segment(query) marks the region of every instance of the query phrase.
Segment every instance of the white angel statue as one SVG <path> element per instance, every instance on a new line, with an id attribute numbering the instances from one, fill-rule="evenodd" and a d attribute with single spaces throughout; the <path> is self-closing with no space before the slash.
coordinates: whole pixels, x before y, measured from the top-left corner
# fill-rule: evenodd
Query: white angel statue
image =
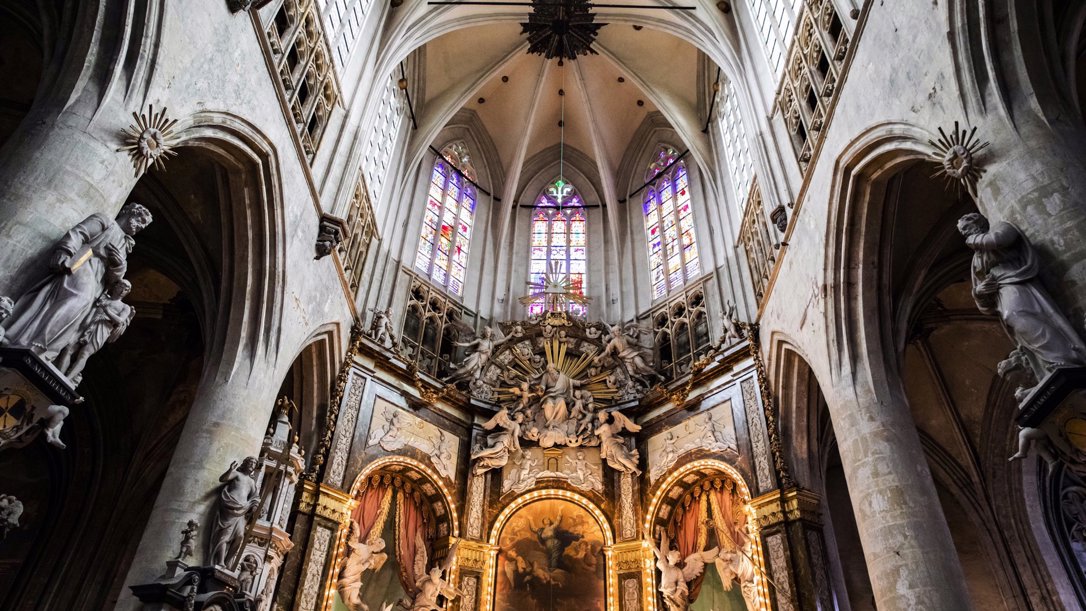
<path id="1" fill-rule="evenodd" d="M 714 562 L 718 555 L 718 548 L 693 553 L 684 559 L 678 550 L 670 550 L 666 532 L 660 528 L 660 547 L 652 547 L 661 574 L 659 589 L 664 599 L 668 611 L 686 611 L 689 604 L 689 583 L 703 573 L 706 564 Z"/>
<path id="2" fill-rule="evenodd" d="M 631 449 L 627 446 L 625 438 L 621 436 L 622 431 L 637 432 L 642 429 L 619 411 L 601 411 L 598 416 L 599 422 L 595 432 L 600 437 L 600 448 L 601 458 L 607 461 L 608 465 L 616 470 L 637 475 L 641 473 L 638 467 L 639 459 L 639 453 L 636 448 Z M 607 422 L 609 413 L 611 422 Z"/>
<path id="3" fill-rule="evenodd" d="M 385 540 L 377 538 L 373 543 L 367 543 L 360 540 L 359 526 L 352 520 L 347 541 L 349 551 L 339 578 L 337 582 L 337 589 L 345 605 L 352 611 L 368 611 L 368 607 L 361 599 L 362 574 L 368 570 L 378 571 L 387 560 L 388 555 L 382 551 L 386 546 Z"/>
<path id="4" fill-rule="evenodd" d="M 491 433 L 486 437 L 486 446 L 472 453 L 471 458 L 473 462 L 473 474 L 480 475 L 494 468 L 500 468 L 506 465 L 511 454 L 520 451 L 521 423 L 525 417 L 521 412 L 511 416 L 507 407 L 503 406 L 491 419 L 482 425 L 485 430 L 490 431 L 500 427 L 498 431 Z"/>
<path id="5" fill-rule="evenodd" d="M 488 325 L 479 337 L 469 342 L 454 342 L 455 345 L 465 347 L 475 347 L 475 351 L 468 355 L 461 364 L 448 379 L 450 383 L 469 378 L 476 380 L 482 379 L 485 370 L 495 349 L 510 339 L 501 335 L 500 329 L 496 331 Z"/>
<path id="6" fill-rule="evenodd" d="M 453 544 L 444 560 L 439 566 L 435 566 L 427 572 L 426 567 L 428 560 L 425 543 L 420 529 L 416 534 L 416 552 L 414 564 L 414 572 L 416 576 L 415 593 L 408 607 L 409 611 L 443 611 L 447 603 L 461 594 L 451 583 L 450 570 L 455 560 L 459 541 Z M 445 598 L 444 603 L 439 603 L 440 596 Z"/>

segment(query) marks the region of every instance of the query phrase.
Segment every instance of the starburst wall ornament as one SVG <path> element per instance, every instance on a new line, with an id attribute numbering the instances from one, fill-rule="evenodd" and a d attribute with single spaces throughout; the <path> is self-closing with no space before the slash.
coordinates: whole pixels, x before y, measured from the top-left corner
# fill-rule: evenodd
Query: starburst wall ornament
<path id="1" fill-rule="evenodd" d="M 542 305 L 543 312 L 568 312 L 570 304 L 586 305 L 592 300 L 576 290 L 568 274 L 561 272 L 557 262 L 553 262 L 541 280 L 528 283 L 530 291 L 528 295 L 520 297 L 519 301 L 525 306 Z"/>
<path id="2" fill-rule="evenodd" d="M 118 148 L 118 152 L 127 151 L 131 157 L 137 177 L 141 176 L 149 167 L 154 166 L 163 169 L 165 158 L 178 154 L 173 150 L 174 127 L 178 121 L 168 119 L 166 107 L 156 113 L 150 104 L 147 111 L 139 114 L 132 114 L 135 123 L 122 131 L 124 138 L 125 146 Z"/>
<path id="3" fill-rule="evenodd" d="M 952 133 L 948 135 L 943 129 L 939 128 L 940 138 L 936 141 L 928 140 L 933 149 L 929 157 L 941 167 L 932 176 L 944 176 L 948 182 L 957 182 L 965 187 L 971 195 L 975 195 L 975 186 L 982 173 L 975 156 L 991 142 L 981 142 L 975 135 L 978 128 L 974 127 L 970 130 L 959 129 L 959 124 L 956 120 Z"/>

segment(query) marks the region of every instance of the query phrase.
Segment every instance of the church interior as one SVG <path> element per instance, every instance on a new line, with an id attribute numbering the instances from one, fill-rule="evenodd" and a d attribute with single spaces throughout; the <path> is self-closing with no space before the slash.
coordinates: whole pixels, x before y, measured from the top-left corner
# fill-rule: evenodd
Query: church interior
<path id="1" fill-rule="evenodd" d="M 218 0 L 0 0 L 0 610 L 241 611 L 1054 611 L 1086 608 L 1086 2 L 1055 0 Z"/>

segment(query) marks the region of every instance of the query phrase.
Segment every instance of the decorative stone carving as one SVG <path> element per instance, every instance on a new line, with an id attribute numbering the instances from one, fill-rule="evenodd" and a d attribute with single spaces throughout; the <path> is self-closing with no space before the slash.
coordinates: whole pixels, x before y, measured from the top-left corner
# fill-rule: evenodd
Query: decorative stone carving
<path id="1" fill-rule="evenodd" d="M 342 433 L 336 438 L 329 466 L 325 478 L 326 482 L 336 486 L 341 485 L 345 473 L 348 456 L 353 439 L 355 426 L 361 406 L 365 380 L 358 375 L 350 379 L 350 383 L 340 415 L 341 419 L 337 427 Z"/>
<path id="2" fill-rule="evenodd" d="M 127 269 L 127 257 L 134 247 L 133 236 L 153 221 L 150 212 L 141 204 L 131 203 L 124 206 L 115 219 L 99 214 L 92 215 L 71 229 L 55 246 L 49 261 L 50 275 L 33 287 L 16 302 L 12 315 L 6 322 L 4 344 L 29 348 L 51 361 L 62 351 L 79 340 L 86 328 L 86 320 L 94 315 L 95 305 L 104 294 L 117 295 L 115 285 L 122 281 Z"/>
<path id="3" fill-rule="evenodd" d="M 649 438 L 647 444 L 650 482 L 654 481 L 662 475 L 685 453 L 694 450 L 702 450 L 721 453 L 728 452 L 738 455 L 738 450 L 730 400 L 712 409 L 688 418 L 681 423 Z"/>
<path id="4" fill-rule="evenodd" d="M 708 550 L 695 552 L 683 559 L 678 551 L 670 549 L 665 530 L 660 528 L 660 547 L 650 544 L 657 560 L 656 567 L 661 573 L 658 587 L 668 611 L 686 611 L 689 604 L 689 583 L 703 573 L 705 565 L 712 562 L 717 558 L 719 550 L 715 547 Z"/>
<path id="5" fill-rule="evenodd" d="M 239 564 L 238 577 L 238 586 L 240 592 L 251 593 L 253 584 L 256 574 L 259 569 L 259 563 L 255 556 L 251 555 L 245 555 Z"/>
<path id="6" fill-rule="evenodd" d="M 19 520 L 24 510 L 23 504 L 19 499 L 12 495 L 4 494 L 0 494 L 0 538 L 6 539 L 10 531 L 20 526 Z"/>
<path id="7" fill-rule="evenodd" d="M 769 564 L 772 568 L 772 573 L 774 577 L 777 607 L 782 611 L 794 611 L 792 584 L 788 570 L 788 559 L 782 534 L 775 534 L 766 538 L 766 543 L 768 550 Z"/>
<path id="8" fill-rule="evenodd" d="M 788 216 L 786 208 L 783 204 L 780 204 L 770 212 L 770 219 L 778 230 L 779 232 L 783 233 L 787 231 L 788 223 Z"/>
<path id="9" fill-rule="evenodd" d="M 0 412 L 11 425 L 0 430 L 0 450 L 12 447 L 21 447 L 31 442 L 39 432 L 43 433 L 47 443 L 64 450 L 66 446 L 60 438 L 60 433 L 64 420 L 70 413 L 69 408 L 63 405 L 55 404 L 48 405 L 43 409 L 31 403 L 17 390 L 6 388 L 0 391 Z"/>
<path id="10" fill-rule="evenodd" d="M 348 228 L 346 223 L 343 219 L 324 212 L 319 219 L 318 234 L 315 243 L 315 255 L 314 260 L 318 260 L 331 254 L 336 248 L 346 237 L 348 233 Z"/>
<path id="11" fill-rule="evenodd" d="M 367 447 L 379 446 L 385 451 L 394 452 L 406 447 L 413 447 L 429 457 L 439 474 L 451 480 L 455 480 L 455 469 L 459 454 L 459 439 L 454 435 L 445 431 L 415 415 L 397 408 L 392 404 L 379 397 L 375 401 L 375 405 Z"/>
<path id="12" fill-rule="evenodd" d="M 1086 347 L 1041 284 L 1038 275 L 1040 263 L 1037 254 L 1025 237 L 1015 226 L 1005 222 L 990 225 L 987 218 L 978 213 L 970 213 L 958 220 L 958 228 L 968 245 L 974 252 L 972 268 L 973 297 L 982 313 L 998 315 L 1017 348 L 999 366 L 1000 372 L 1009 372 L 1027 365 L 1036 380 L 1040 381 L 1059 367 L 1086 366 Z M 1030 388 L 1021 388 L 1015 393 L 1020 403 L 1028 395 Z"/>
<path id="13" fill-rule="evenodd" d="M 538 480 L 547 478 L 562 480 L 577 488 L 603 493 L 602 467 L 598 452 L 595 448 L 573 448 L 545 450 L 538 448 L 521 448 L 519 452 L 512 454 L 511 459 L 503 470 L 502 485 L 501 491 L 503 495 L 510 492 L 519 493 L 529 489 L 536 484 Z"/>
<path id="14" fill-rule="evenodd" d="M 739 320 L 736 303 L 728 299 L 725 310 L 721 315 L 722 328 L 721 335 L 717 342 L 713 347 L 713 351 L 717 353 L 721 352 L 726 347 L 742 339 L 742 335 L 740 331 L 741 321 Z"/>
<path id="15" fill-rule="evenodd" d="M 756 390 L 756 384 L 754 378 L 747 378 L 740 383 L 749 434 L 751 439 L 758 489 L 761 492 L 773 487 L 773 477 L 770 464 L 769 450 L 764 420 L 761 412 Z"/>
<path id="16" fill-rule="evenodd" d="M 619 500 L 621 519 L 622 523 L 621 528 L 622 537 L 625 539 L 631 539 L 635 537 L 637 532 L 637 521 L 635 513 L 634 484 L 634 473 L 622 473 L 620 477 L 619 486 L 620 489 Z"/>
<path id="17" fill-rule="evenodd" d="M 5 331 L 3 324 L 12 314 L 14 310 L 14 302 L 10 297 L 4 296 L 0 296 L 0 344 L 4 343 Z"/>
<path id="18" fill-rule="evenodd" d="M 392 311 L 390 306 L 384 310 L 378 309 L 370 309 L 373 314 L 369 333 L 376 343 L 389 350 L 393 350 L 398 343 L 392 322 Z"/>
<path id="19" fill-rule="evenodd" d="M 321 576 L 324 570 L 324 565 L 332 535 L 331 531 L 325 528 L 319 527 L 314 532 L 312 546 L 306 562 L 298 609 L 316 609 L 319 597 L 322 591 Z"/>
<path id="20" fill-rule="evenodd" d="M 194 520 L 188 520 L 186 528 L 182 530 L 182 539 L 179 547 L 179 551 L 174 559 L 182 562 L 193 555 L 195 546 L 196 535 L 199 527 L 198 522 Z"/>
<path id="21" fill-rule="evenodd" d="M 626 578 L 623 582 L 623 598 L 622 609 L 625 611 L 639 611 L 641 607 L 640 602 L 640 590 L 637 578 Z"/>
<path id="22" fill-rule="evenodd" d="M 641 430 L 640 426 L 634 423 L 618 411 L 604 411 L 599 413 L 599 425 L 596 430 L 596 434 L 600 437 L 601 456 L 611 468 L 626 473 L 633 473 L 639 476 L 641 472 L 638 467 L 639 459 L 638 449 L 629 447 L 626 440 L 621 434 L 624 430 L 635 433 Z"/>
<path id="23" fill-rule="evenodd" d="M 449 378 L 450 383 L 465 379 L 477 380 L 481 378 L 486 367 L 495 349 L 512 338 L 508 337 L 500 337 L 500 330 L 498 333 L 499 337 L 495 338 L 495 330 L 488 326 L 483 329 L 482 335 L 469 342 L 454 342 L 457 346 L 468 347 L 475 347 L 475 351 L 468 355 L 461 365 Z"/>
<path id="24" fill-rule="evenodd" d="M 132 114 L 134 123 L 122 131 L 124 144 L 117 152 L 127 151 L 131 158 L 135 171 L 135 176 L 140 177 L 151 165 L 163 170 L 165 158 L 177 155 L 173 149 L 174 129 L 178 121 L 167 118 L 167 110 L 164 106 L 157 114 L 151 104 L 146 112 Z"/>
<path id="25" fill-rule="evenodd" d="M 216 516 L 210 536 L 210 555 L 209 564 L 228 568 L 237 556 L 244 542 L 246 520 L 259 505 L 259 488 L 254 477 L 257 463 L 256 457 L 246 457 L 239 468 L 237 461 L 232 462 L 228 470 L 220 476 L 219 481 L 224 484 L 220 490 L 220 497 L 216 509 Z"/>
<path id="26" fill-rule="evenodd" d="M 482 536 L 483 524 L 483 507 L 486 483 L 486 477 L 479 475 L 472 475 L 470 482 L 468 505 L 467 524 L 466 533 L 468 537 L 479 538 Z"/>
<path id="27" fill-rule="evenodd" d="M 467 575 L 462 578 L 460 588 L 462 595 L 460 609 L 467 611 L 476 609 L 476 603 L 478 582 L 478 578 L 474 575 Z"/>

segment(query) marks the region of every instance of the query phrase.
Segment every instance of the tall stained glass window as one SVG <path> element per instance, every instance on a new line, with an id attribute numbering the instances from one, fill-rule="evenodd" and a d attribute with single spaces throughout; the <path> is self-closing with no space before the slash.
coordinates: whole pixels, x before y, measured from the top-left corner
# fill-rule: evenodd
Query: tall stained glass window
<path id="1" fill-rule="evenodd" d="M 646 178 L 651 184 L 644 190 L 643 208 L 648 248 L 649 267 L 653 298 L 657 300 L 701 275 L 701 266 L 694 225 L 687 171 L 684 163 L 671 147 L 661 147 L 648 170 Z"/>
<path id="2" fill-rule="evenodd" d="M 476 204 L 476 191 L 471 182 L 475 180 L 475 171 L 464 143 L 457 142 L 446 147 L 434 164 L 426 202 L 426 208 L 415 263 L 415 270 L 429 277 L 432 284 L 443 288 L 452 295 L 462 296 Z"/>
<path id="3" fill-rule="evenodd" d="M 547 274 L 568 275 L 572 292 L 585 296 L 587 273 L 587 216 L 583 200 L 572 185 L 560 178 L 545 187 L 535 203 L 531 224 L 529 264 L 530 283 L 541 283 Z M 569 303 L 569 313 L 583 317 L 588 312 L 585 304 Z M 529 315 L 542 314 L 545 304 L 541 301 L 529 305 Z"/>

